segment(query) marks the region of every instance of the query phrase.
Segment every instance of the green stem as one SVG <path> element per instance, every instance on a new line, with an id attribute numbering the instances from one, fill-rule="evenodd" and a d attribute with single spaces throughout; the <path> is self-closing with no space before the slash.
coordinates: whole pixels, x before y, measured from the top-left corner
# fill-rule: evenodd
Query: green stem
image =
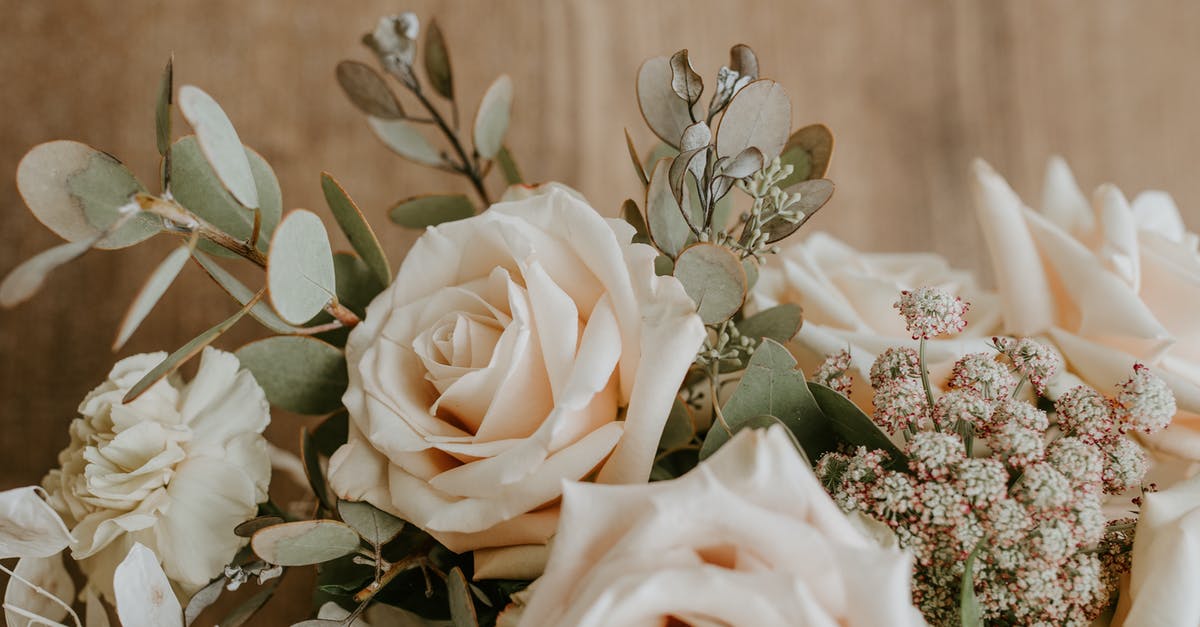
<path id="1" fill-rule="evenodd" d="M 468 178 L 485 206 L 490 206 L 492 203 L 477 169 L 466 153 L 457 135 L 448 125 L 438 110 L 432 105 L 419 88 L 411 88 L 409 89 L 430 114 L 433 120 L 447 138 L 453 148 L 461 160 L 460 172 Z"/>
<path id="2" fill-rule="evenodd" d="M 931 387 L 928 376 L 925 353 L 926 343 L 926 339 L 922 338 L 919 344 L 919 365 L 922 383 L 926 397 L 929 410 L 931 413 L 935 403 Z M 934 420 L 934 429 L 940 432 L 940 427 Z"/>

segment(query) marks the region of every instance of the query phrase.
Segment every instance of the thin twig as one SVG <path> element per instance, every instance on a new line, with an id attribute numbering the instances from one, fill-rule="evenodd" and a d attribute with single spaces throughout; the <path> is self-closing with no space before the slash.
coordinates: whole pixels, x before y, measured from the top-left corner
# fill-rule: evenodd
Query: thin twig
<path id="1" fill-rule="evenodd" d="M 467 177 L 485 205 L 491 205 L 491 200 L 476 169 L 463 147 L 456 133 L 449 127 L 441 114 L 425 96 L 421 88 L 409 86 L 409 89 L 430 114 L 434 122 L 440 129 L 449 141 L 461 160 L 461 173 Z"/>

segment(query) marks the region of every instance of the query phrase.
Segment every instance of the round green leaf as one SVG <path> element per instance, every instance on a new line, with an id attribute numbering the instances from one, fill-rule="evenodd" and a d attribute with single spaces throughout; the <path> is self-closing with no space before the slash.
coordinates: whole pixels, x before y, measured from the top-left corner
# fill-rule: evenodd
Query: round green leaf
<path id="1" fill-rule="evenodd" d="M 650 236 L 658 249 L 673 258 L 682 250 L 693 237 L 693 233 L 671 188 L 669 180 L 672 161 L 668 159 L 662 159 L 656 163 L 651 176 L 646 198 L 646 219 Z M 684 187 L 682 193 L 685 204 L 690 207 L 688 189 Z"/>
<path id="2" fill-rule="evenodd" d="M 793 166 L 793 173 L 778 184 L 781 189 L 785 189 L 804 180 L 816 179 L 824 177 L 831 159 L 834 141 L 833 135 L 829 128 L 822 124 L 813 124 L 797 130 L 789 138 L 781 155 L 781 163 Z"/>
<path id="3" fill-rule="evenodd" d="M 689 114 L 689 103 L 678 96 L 672 86 L 674 75 L 669 58 L 660 56 L 649 59 L 642 64 L 637 77 L 637 95 L 640 109 L 644 119 L 653 132 L 666 143 L 673 147 L 678 147 L 684 129 L 693 123 L 695 118 Z"/>
<path id="4" fill-rule="evenodd" d="M 797 304 L 786 303 L 761 311 L 741 321 L 737 326 L 742 335 L 760 340 L 768 338 L 780 343 L 787 343 L 798 333 L 803 321 L 801 308 Z"/>
<path id="5" fill-rule="evenodd" d="M 245 209 L 226 189 L 205 157 L 196 136 L 186 136 L 175 142 L 170 149 L 169 169 L 170 191 L 178 203 L 236 239 L 245 241 L 252 235 L 255 214 Z M 282 212 L 282 196 L 279 183 L 271 167 L 257 152 L 243 146 L 255 183 L 261 215 L 259 250 L 266 251 L 269 240 L 279 222 Z M 203 240 L 199 246 L 204 251 L 228 257 L 235 254 L 209 242 Z"/>
<path id="6" fill-rule="evenodd" d="M 362 538 L 372 544 L 379 545 L 386 544 L 399 535 L 405 525 L 404 521 L 365 502 L 339 501 L 337 505 L 339 515 L 342 519 L 359 533 Z"/>
<path id="7" fill-rule="evenodd" d="M 292 412 L 309 415 L 325 414 L 341 407 L 341 398 L 347 386 L 347 368 L 344 354 L 340 349 L 315 338 L 304 336 L 275 336 L 247 344 L 235 352 L 243 367 L 253 374 L 272 405 Z"/>
<path id="8" fill-rule="evenodd" d="M 231 122 L 216 101 L 204 91 L 194 86 L 186 85 L 179 92 L 179 105 L 181 112 L 195 131 L 201 150 L 222 183 L 242 206 L 252 209 L 260 206 L 255 179 L 243 146 Z"/>
<path id="9" fill-rule="evenodd" d="M 719 157 L 732 157 L 751 147 L 757 148 L 762 154 L 764 162 L 769 162 L 780 154 L 787 140 L 791 123 L 791 102 L 782 87 L 776 82 L 764 79 L 751 83 L 737 92 L 724 113 L 717 131 L 716 149 Z"/>
<path id="10" fill-rule="evenodd" d="M 146 191 L 129 170 L 113 157 L 79 142 L 61 140 L 40 144 L 29 151 L 19 164 L 16 177 L 19 192 L 36 218 L 60 237 L 73 242 L 94 238 L 116 222 L 123 207 L 130 204 L 134 195 Z M 97 243 L 96 247 L 104 249 L 122 248 L 141 242 L 161 230 L 161 220 L 154 216 L 143 214 L 132 219 L 126 224 Z"/>
<path id="11" fill-rule="evenodd" d="M 740 309 L 745 300 L 747 288 L 747 278 L 741 263 L 735 255 L 727 249 L 713 244 L 702 243 L 687 247 L 676 260 L 674 274 L 690 297 L 697 303 L 697 310 L 704 324 L 716 324 L 729 319 Z"/>
<path id="12" fill-rule="evenodd" d="M 282 524 L 264 528 L 256 532 L 252 538 L 251 545 L 255 553 L 266 562 L 284 566 L 299 566 L 323 563 L 354 552 L 360 547 L 359 535 L 347 524 L 332 520 L 310 520 Z"/>
<path id="13" fill-rule="evenodd" d="M 475 150 L 482 158 L 489 159 L 494 158 L 501 148 L 504 136 L 508 128 L 513 95 L 513 86 L 509 75 L 501 75 L 489 87 L 482 98 L 476 115 L 473 132 Z"/>
<path id="14" fill-rule="evenodd" d="M 814 179 L 801 182 L 785 191 L 800 194 L 800 200 L 793 208 L 798 208 L 804 217 L 794 222 L 778 217 L 768 220 L 761 228 L 768 233 L 767 243 L 775 243 L 793 234 L 800 228 L 820 209 L 829 201 L 834 191 L 834 183 L 827 179 Z"/>
<path id="15" fill-rule="evenodd" d="M 316 316 L 336 295 L 336 282 L 332 254 L 325 225 L 317 215 L 307 210 L 297 209 L 288 213 L 277 228 L 271 243 L 267 269 L 267 282 L 271 305 L 283 320 L 291 324 L 301 324 Z"/>

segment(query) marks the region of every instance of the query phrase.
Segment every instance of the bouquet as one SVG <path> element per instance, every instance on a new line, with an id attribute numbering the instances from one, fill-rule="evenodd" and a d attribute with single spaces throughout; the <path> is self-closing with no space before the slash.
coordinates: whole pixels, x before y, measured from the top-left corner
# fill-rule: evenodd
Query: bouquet
<path id="1" fill-rule="evenodd" d="M 15 558 L 2 605 L 9 625 L 251 625 L 289 572 L 316 569 L 309 618 L 297 625 L 1068 625 L 1195 625 L 1200 615 L 1193 587 L 1200 565 L 1200 328 L 1200 252 L 1168 195 L 1147 191 L 1130 202 L 1113 186 L 1102 186 L 1089 204 L 1062 160 L 1051 161 L 1042 211 L 1031 210 L 984 162 L 974 164 L 977 207 L 998 279 L 993 292 L 934 255 L 861 253 L 823 233 L 793 238 L 830 199 L 833 135 L 820 123 L 795 129 L 785 86 L 766 78 L 751 47 L 737 44 L 715 76 L 696 72 L 686 50 L 647 60 L 637 74 L 636 97 L 657 145 L 647 153 L 625 132 L 636 182 L 615 218 L 606 217 L 566 184 L 527 183 L 505 140 L 518 86 L 502 75 L 487 88 L 471 120 L 462 120 L 445 34 L 405 13 L 384 18 L 362 39 L 374 61 L 338 63 L 336 80 L 377 138 L 406 160 L 463 177 L 463 190 L 408 197 L 387 210 L 392 223 L 422 232 L 396 269 L 365 214 L 330 172 L 319 176 L 330 214 L 354 250 L 334 253 L 321 216 L 286 206 L 270 164 L 243 143 L 218 103 L 198 86 L 179 87 L 167 62 L 155 112 L 159 180 L 146 185 L 108 153 L 77 142 L 56 140 L 33 148 L 18 166 L 17 184 L 33 215 L 66 241 L 13 269 L 0 285 L 0 304 L 11 307 L 34 296 L 49 272 L 92 251 L 131 247 L 159 235 L 179 244 L 149 275 L 116 333 L 118 351 L 190 262 L 212 279 L 232 314 L 173 351 L 126 356 L 82 401 L 57 466 L 37 485 L 0 493 L 0 558 Z M 301 432 L 298 458 L 262 436 L 274 413 L 321 417 Z M 245 317 L 262 327 L 264 338 L 228 352 L 214 346 Z M 279 501 L 274 485 L 298 483 L 307 497 Z M 176 109 L 192 132 L 178 138 Z"/>

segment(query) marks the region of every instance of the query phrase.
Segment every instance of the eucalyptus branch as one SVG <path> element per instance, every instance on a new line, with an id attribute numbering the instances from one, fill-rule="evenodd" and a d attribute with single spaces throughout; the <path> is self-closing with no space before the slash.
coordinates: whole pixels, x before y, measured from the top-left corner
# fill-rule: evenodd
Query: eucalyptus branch
<path id="1" fill-rule="evenodd" d="M 482 201 L 486 205 L 490 205 L 491 201 L 479 172 L 479 168 L 468 156 L 456 132 L 450 128 L 441 114 L 426 97 L 418 84 L 404 84 L 430 114 L 431 118 L 445 136 L 457 154 L 461 161 L 456 169 L 459 173 L 467 177 Z M 455 118 L 457 118 L 457 109 L 455 105 Z M 455 119 L 455 127 L 457 127 L 457 119 Z"/>

